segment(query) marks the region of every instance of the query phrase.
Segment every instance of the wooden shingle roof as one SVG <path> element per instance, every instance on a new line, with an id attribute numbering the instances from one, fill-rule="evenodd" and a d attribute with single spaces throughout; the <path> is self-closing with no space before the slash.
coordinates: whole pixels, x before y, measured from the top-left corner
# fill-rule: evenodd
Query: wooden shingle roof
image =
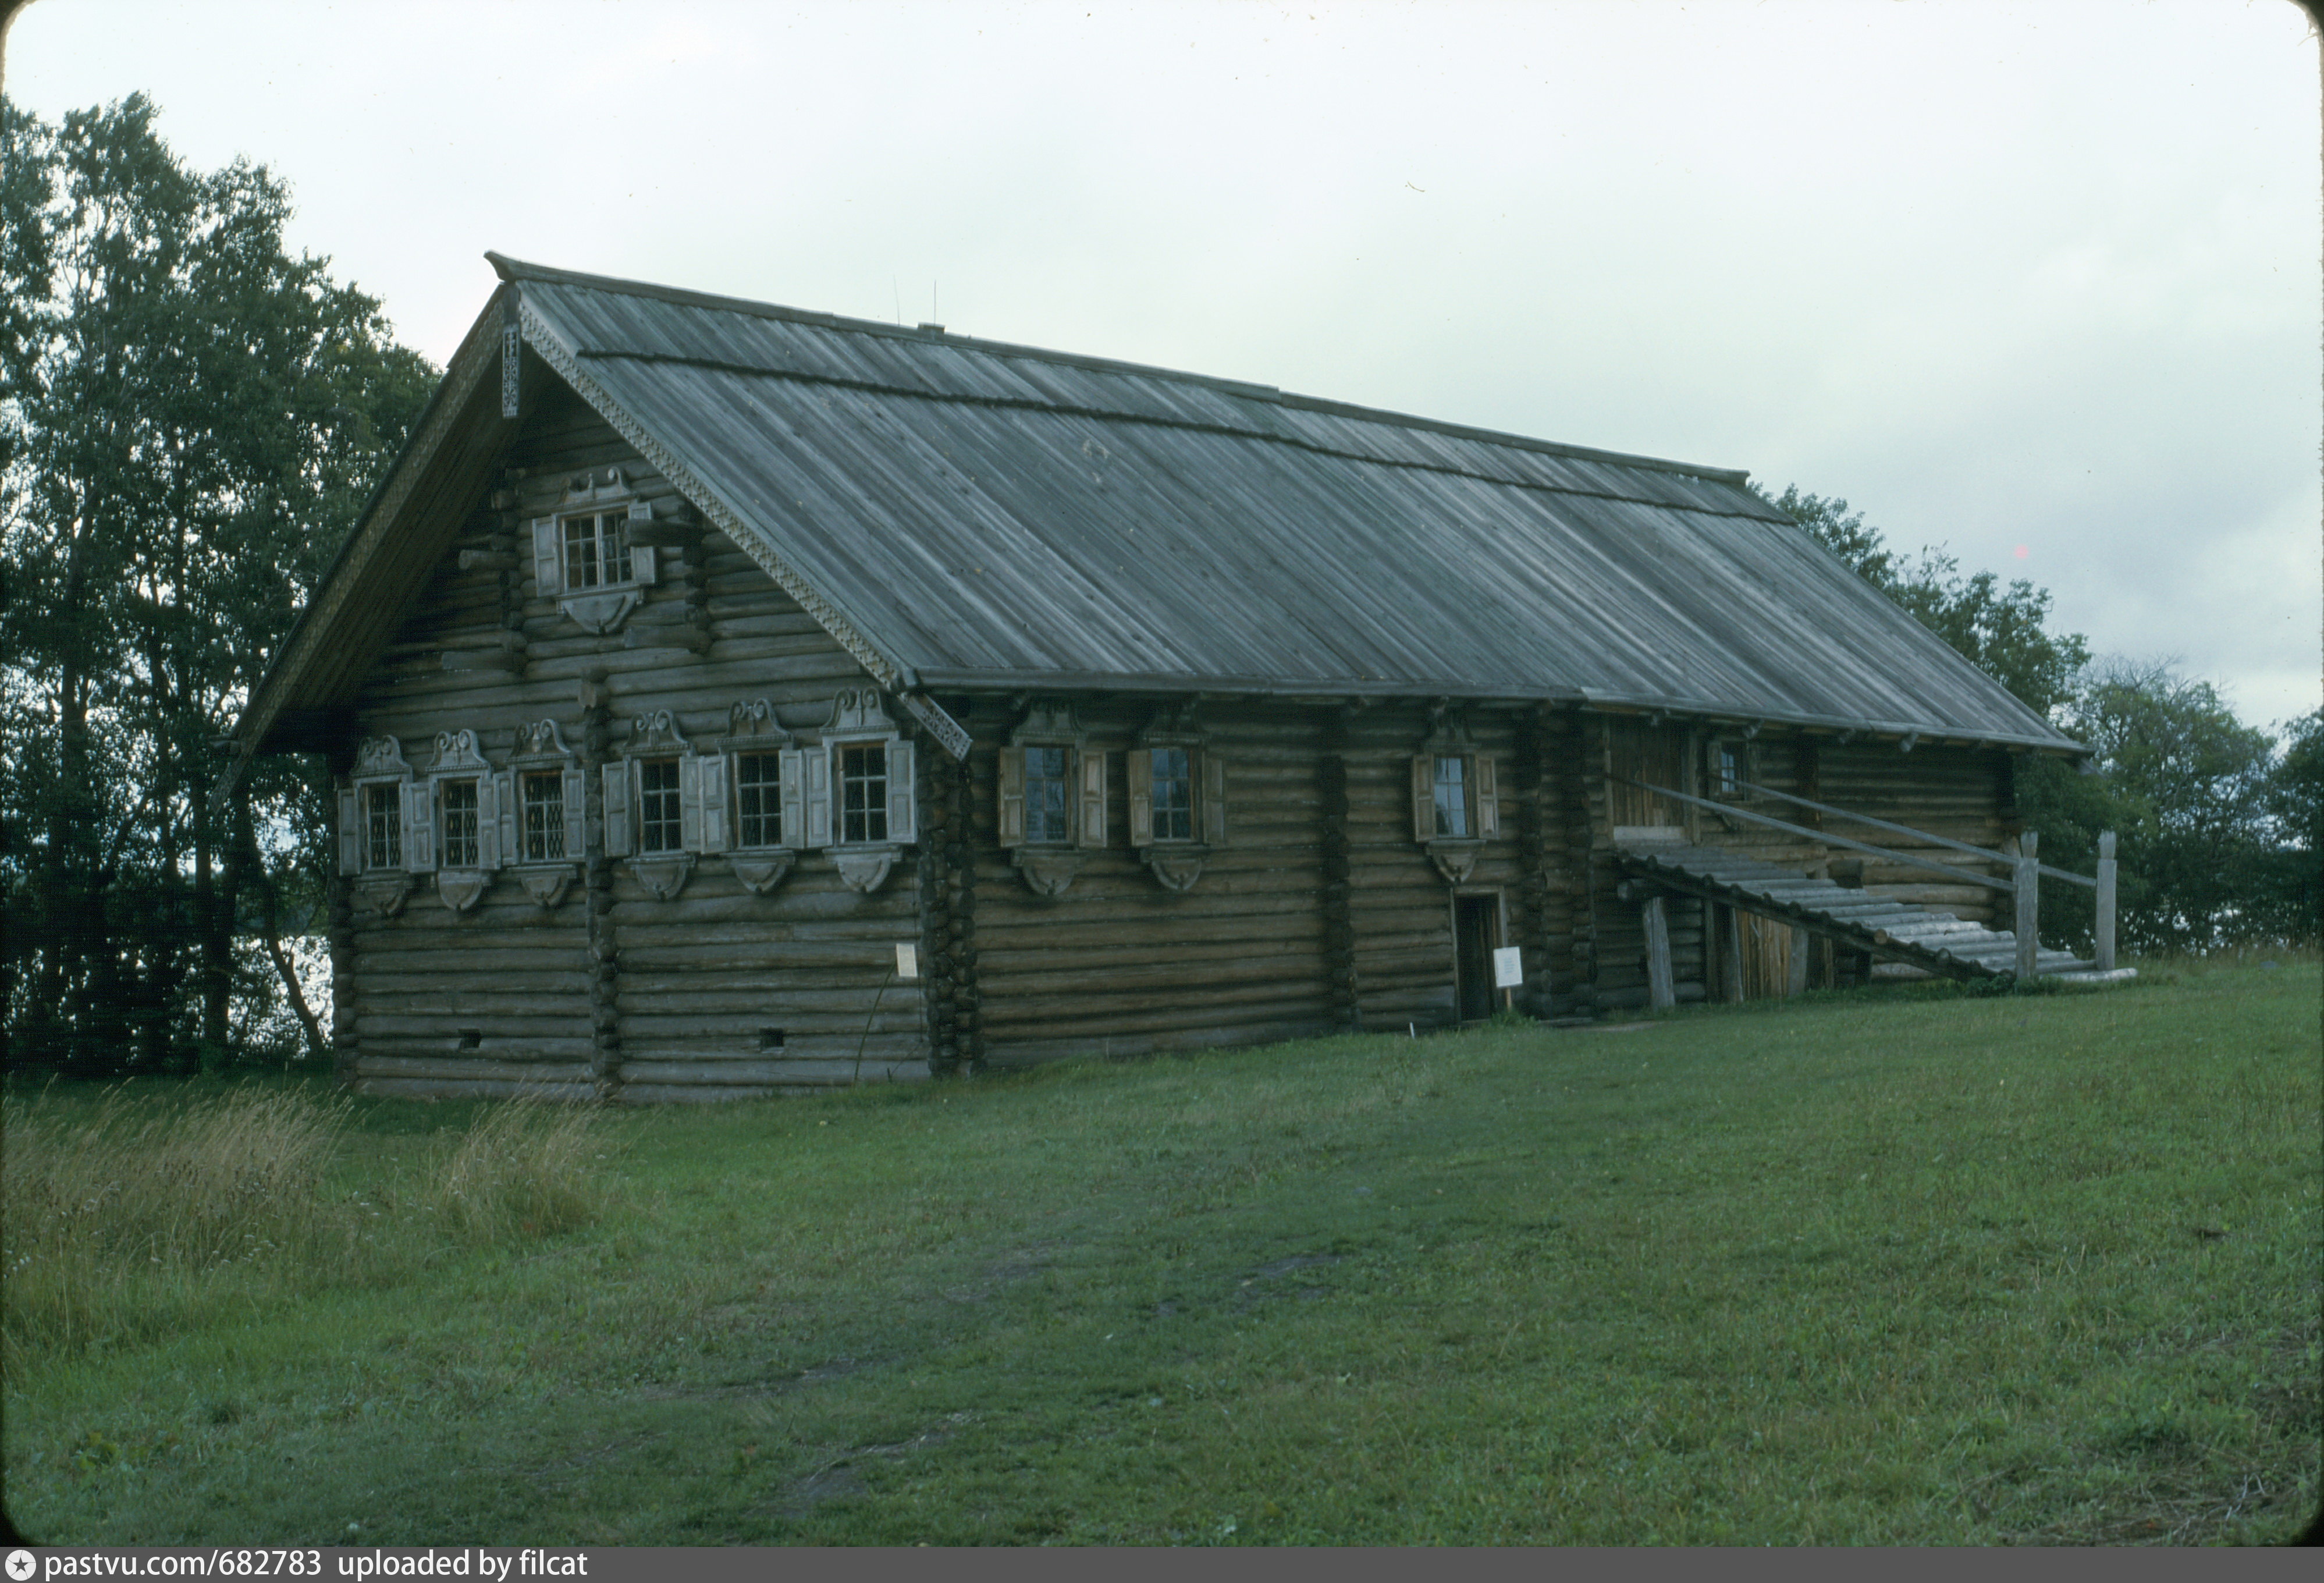
<path id="1" fill-rule="evenodd" d="M 893 689 L 1094 688 L 1148 691 L 1556 699 L 2003 743 L 2062 752 L 2076 746 L 1774 511 L 1736 472 L 1563 446 L 1288 394 L 1266 387 L 550 270 L 492 255 L 504 283 L 446 377 L 479 411 L 501 319 L 512 307 L 526 342 Z M 350 645 L 308 629 L 379 602 L 330 597 L 374 560 L 409 564 L 426 544 L 391 556 L 392 477 L 244 720 L 254 745 L 277 712 L 322 707 L 346 690 Z M 451 477 L 429 446 L 472 456 L 440 414 L 397 466 Z"/>

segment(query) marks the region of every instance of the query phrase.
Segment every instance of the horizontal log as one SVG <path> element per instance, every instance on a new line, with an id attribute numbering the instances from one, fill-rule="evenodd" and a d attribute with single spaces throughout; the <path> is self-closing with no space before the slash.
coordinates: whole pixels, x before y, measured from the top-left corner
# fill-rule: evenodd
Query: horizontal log
<path id="1" fill-rule="evenodd" d="M 510 1081 L 518 1083 L 587 1082 L 592 1077 L 591 1066 L 585 1060 L 461 1060 L 450 1058 L 391 1056 L 359 1052 L 356 1062 L 357 1074 L 367 1077 Z"/>
<path id="2" fill-rule="evenodd" d="M 518 556 L 512 552 L 493 550 L 464 549 L 458 552 L 457 564 L 462 570 L 514 571 L 520 569 L 522 564 Z"/>
<path id="3" fill-rule="evenodd" d="M 798 1080 L 796 1072 L 806 1061 L 788 1061 L 762 1058 L 684 1061 L 666 1060 L 624 1060 L 618 1072 L 623 1083 L 739 1087 Z"/>
<path id="4" fill-rule="evenodd" d="M 466 1080 L 446 1078 L 410 1078 L 358 1077 L 354 1087 L 358 1093 L 383 1097 L 444 1098 L 529 1097 L 581 1102 L 594 1101 L 597 1097 L 594 1084 L 539 1083 L 502 1080 Z"/>

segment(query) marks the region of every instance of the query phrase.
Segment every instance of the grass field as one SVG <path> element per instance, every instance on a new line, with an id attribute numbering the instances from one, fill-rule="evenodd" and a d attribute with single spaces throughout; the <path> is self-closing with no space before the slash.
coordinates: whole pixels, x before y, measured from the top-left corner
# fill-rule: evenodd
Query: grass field
<path id="1" fill-rule="evenodd" d="M 1425 1039 L 1358 1038 L 701 1112 L 574 1113 L 332 1099 L 320 1085 L 136 1087 L 110 1099 L 62 1089 L 8 1096 L 5 1489 L 17 1525 L 47 1542 L 932 1543 L 2192 1542 L 2281 1540 L 2317 1505 L 2324 1125 L 2317 959 L 2161 964 L 2121 991 L 1978 998 L 1904 990 L 1683 1013 L 1626 1030 L 1505 1027 Z M 163 1158 L 207 1219 L 173 1222 L 155 1191 L 102 1181 Z M 217 1139 L 281 1135 L 244 1160 Z"/>

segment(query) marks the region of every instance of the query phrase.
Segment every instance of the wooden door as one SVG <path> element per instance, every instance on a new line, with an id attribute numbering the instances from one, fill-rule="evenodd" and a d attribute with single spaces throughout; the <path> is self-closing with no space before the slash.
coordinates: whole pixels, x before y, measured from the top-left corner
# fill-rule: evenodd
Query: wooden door
<path id="1" fill-rule="evenodd" d="M 1498 894 L 1457 895 L 1453 898 L 1456 995 L 1459 1022 L 1484 1021 L 1491 1016 L 1497 1001 L 1493 986 L 1492 954 L 1500 943 L 1500 901 Z"/>

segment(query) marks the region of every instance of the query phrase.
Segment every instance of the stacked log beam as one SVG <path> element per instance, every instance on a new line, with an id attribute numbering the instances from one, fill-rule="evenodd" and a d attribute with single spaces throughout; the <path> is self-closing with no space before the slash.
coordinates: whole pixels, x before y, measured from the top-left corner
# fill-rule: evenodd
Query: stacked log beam
<path id="1" fill-rule="evenodd" d="M 1362 1031 L 1360 984 L 1355 949 L 1356 928 L 1351 897 L 1353 880 L 1347 747 L 1347 712 L 1338 712 L 1328 725 L 1318 772 L 1324 913 L 1324 947 L 1327 977 L 1336 1020 L 1351 1032 Z"/>
<path id="2" fill-rule="evenodd" d="M 618 1007 L 619 973 L 618 937 L 613 915 L 613 866 L 605 850 L 602 767 L 611 751 L 611 693 L 601 672 L 589 675 L 582 683 L 583 739 L 580 751 L 586 773 L 588 813 L 585 869 L 591 1043 L 590 1076 L 601 1097 L 611 1098 L 619 1088 L 622 1060 L 621 1021 Z"/>
<path id="3" fill-rule="evenodd" d="M 971 782 L 965 766 L 929 743 L 918 755 L 921 779 L 919 796 L 927 857 L 920 866 L 923 949 L 928 962 L 927 993 L 932 1072 L 938 1076 L 973 1074 L 983 1067 L 982 1040 L 979 1028 L 975 938 L 975 868 L 972 839 Z"/>

